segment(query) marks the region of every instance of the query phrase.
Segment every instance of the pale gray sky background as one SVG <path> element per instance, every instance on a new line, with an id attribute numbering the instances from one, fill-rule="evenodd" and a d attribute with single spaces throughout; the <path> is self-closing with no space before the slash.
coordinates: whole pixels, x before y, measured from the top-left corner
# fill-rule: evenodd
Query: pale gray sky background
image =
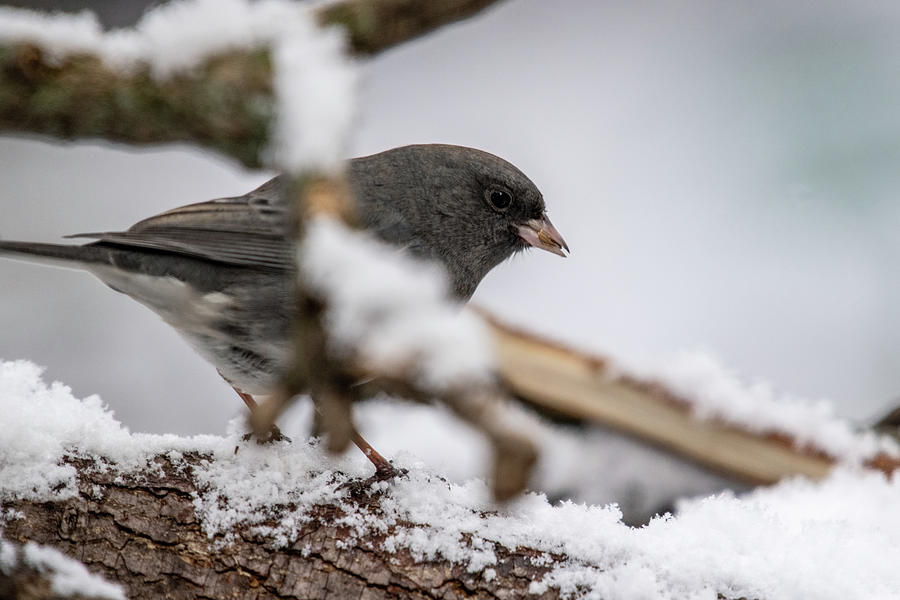
<path id="1" fill-rule="evenodd" d="M 391 51 L 363 65 L 359 126 L 349 154 L 361 155 L 408 143 L 445 142 L 479 147 L 503 156 L 523 169 L 542 189 L 553 219 L 573 250 L 569 259 L 533 251 L 497 268 L 483 283 L 474 301 L 525 327 L 629 361 L 705 346 L 751 379 L 761 377 L 798 396 L 831 398 L 843 413 L 862 420 L 882 411 L 900 396 L 900 286 L 897 275 L 900 239 L 900 4 L 893 2 L 746 1 L 696 0 L 684 3 L 510 0 L 477 17 Z M 214 372 L 149 311 L 82 274 L 0 260 L 0 358 L 30 358 L 82 395 L 98 392 L 133 430 L 219 433 L 242 406 Z M 144 217 L 177 205 L 246 191 L 266 178 L 190 148 L 129 149 L 96 143 L 68 144 L 0 137 L 0 236 L 50 241 L 70 232 L 123 228 Z"/>

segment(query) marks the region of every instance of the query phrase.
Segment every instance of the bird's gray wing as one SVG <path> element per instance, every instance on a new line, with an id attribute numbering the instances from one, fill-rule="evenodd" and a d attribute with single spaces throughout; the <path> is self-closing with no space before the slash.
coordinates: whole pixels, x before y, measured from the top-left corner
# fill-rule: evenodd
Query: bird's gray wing
<path id="1" fill-rule="evenodd" d="M 276 177 L 244 196 L 218 199 L 180 207 L 140 221 L 126 231 L 118 232 L 80 233 L 68 237 L 89 238 L 112 244 L 165 251 L 229 264 L 284 269 L 292 268 L 291 244 L 287 234 L 289 221 L 282 180 Z"/>

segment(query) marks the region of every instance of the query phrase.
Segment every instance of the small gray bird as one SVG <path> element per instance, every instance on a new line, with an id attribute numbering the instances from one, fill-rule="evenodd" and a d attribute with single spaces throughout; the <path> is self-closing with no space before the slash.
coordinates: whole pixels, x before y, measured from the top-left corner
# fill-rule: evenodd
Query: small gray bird
<path id="1" fill-rule="evenodd" d="M 211 363 L 252 409 L 252 396 L 272 392 L 289 360 L 289 323 L 293 298 L 291 240 L 287 234 L 288 208 L 284 179 L 278 176 L 243 196 L 218 199 L 177 208 L 139 222 L 126 231 L 70 235 L 98 240 L 81 246 L 0 241 L 0 254 L 16 258 L 35 259 L 86 270 L 114 289 L 147 306 L 178 331 L 198 353 Z M 470 299 L 480 281 L 492 268 L 516 252 L 532 246 L 563 256 L 567 245 L 547 217 L 541 192 L 520 170 L 496 156 L 471 148 L 438 144 L 406 146 L 349 161 L 347 173 L 363 226 L 376 236 L 414 256 L 443 264 L 458 300 Z"/>

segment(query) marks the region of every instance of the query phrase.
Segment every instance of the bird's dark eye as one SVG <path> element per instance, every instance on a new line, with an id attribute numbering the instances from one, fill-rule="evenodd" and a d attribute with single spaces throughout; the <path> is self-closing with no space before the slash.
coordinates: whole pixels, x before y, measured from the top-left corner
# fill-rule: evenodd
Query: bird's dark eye
<path id="1" fill-rule="evenodd" d="M 486 196 L 491 206 L 498 211 L 504 211 L 508 209 L 512 202 L 512 198 L 510 194 L 503 190 L 493 189 L 487 191 Z"/>

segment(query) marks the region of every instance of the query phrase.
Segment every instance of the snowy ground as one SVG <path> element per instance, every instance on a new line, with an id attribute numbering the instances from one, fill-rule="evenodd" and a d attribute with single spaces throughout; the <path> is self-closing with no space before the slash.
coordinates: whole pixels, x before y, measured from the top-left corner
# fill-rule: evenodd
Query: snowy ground
<path id="1" fill-rule="evenodd" d="M 403 521 L 421 525 L 424 529 L 399 528 L 385 543 L 390 548 L 407 548 L 421 558 L 438 557 L 458 562 L 490 579 L 494 551 L 477 543 L 480 538 L 508 547 L 527 546 L 572 558 L 532 586 L 535 592 L 551 587 L 586 598 L 693 598 L 713 600 L 717 595 L 785 600 L 804 597 L 835 600 L 893 598 L 900 594 L 900 541 L 894 533 L 900 528 L 900 480 L 890 480 L 876 472 L 841 469 L 820 483 L 796 479 L 738 497 L 729 493 L 682 502 L 677 516 L 658 517 L 642 528 L 626 527 L 616 506 L 593 506 L 568 502 L 552 503 L 542 494 L 528 494 L 495 513 L 485 484 L 477 480 L 449 485 L 427 467 L 408 456 L 398 459 L 410 475 L 388 486 L 380 520 L 347 521 L 361 534 Z M 124 471 L 141 467 L 147 458 L 161 452 L 175 460 L 186 450 L 200 450 L 216 457 L 196 476 L 210 485 L 194 501 L 197 513 L 209 533 L 225 533 L 237 523 L 253 525 L 270 503 L 297 502 L 297 513 L 285 516 L 279 528 L 263 530 L 276 543 L 291 542 L 293 518 L 301 518 L 305 507 L 318 502 L 340 502 L 343 494 L 337 487 L 347 477 L 367 474 L 367 464 L 323 455 L 317 446 L 298 443 L 261 447 L 251 444 L 234 454 L 239 430 L 225 437 L 201 436 L 190 438 L 130 433 L 109 415 L 99 398 L 76 399 L 64 385 L 44 383 L 37 367 L 24 361 L 0 363 L 0 410 L 7 425 L 0 430 L 0 498 L 53 499 L 75 494 L 73 469 L 57 464 L 64 455 L 73 453 L 102 457 Z M 0 547 L 1 568 L 11 560 L 12 552 Z M 469 547 L 461 535 L 470 534 L 475 542 Z"/>

